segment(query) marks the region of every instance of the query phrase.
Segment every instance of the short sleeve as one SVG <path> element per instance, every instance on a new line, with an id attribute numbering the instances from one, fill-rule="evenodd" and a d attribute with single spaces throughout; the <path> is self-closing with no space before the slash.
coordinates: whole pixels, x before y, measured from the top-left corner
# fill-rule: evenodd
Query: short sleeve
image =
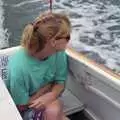
<path id="1" fill-rule="evenodd" d="M 56 58 L 56 71 L 55 78 L 54 78 L 56 83 L 64 84 L 67 78 L 68 69 L 67 62 L 67 56 L 65 52 L 63 50 L 62 52 L 58 52 Z"/>

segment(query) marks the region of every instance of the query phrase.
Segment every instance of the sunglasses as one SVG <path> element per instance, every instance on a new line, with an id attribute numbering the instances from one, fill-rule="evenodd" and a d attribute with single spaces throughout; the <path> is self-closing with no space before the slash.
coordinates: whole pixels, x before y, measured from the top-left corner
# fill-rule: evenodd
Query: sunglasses
<path id="1" fill-rule="evenodd" d="M 70 35 L 65 36 L 67 37 L 56 37 L 56 40 L 62 39 L 66 39 L 67 43 L 70 39 Z"/>

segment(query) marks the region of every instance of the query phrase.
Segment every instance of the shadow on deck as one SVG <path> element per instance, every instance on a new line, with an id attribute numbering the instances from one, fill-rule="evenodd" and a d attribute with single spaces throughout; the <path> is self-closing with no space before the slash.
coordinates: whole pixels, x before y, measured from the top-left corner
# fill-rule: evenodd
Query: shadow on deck
<path id="1" fill-rule="evenodd" d="M 84 111 L 80 111 L 82 112 L 78 112 L 68 116 L 69 119 L 72 120 L 91 120 L 89 119 L 85 116 Z"/>

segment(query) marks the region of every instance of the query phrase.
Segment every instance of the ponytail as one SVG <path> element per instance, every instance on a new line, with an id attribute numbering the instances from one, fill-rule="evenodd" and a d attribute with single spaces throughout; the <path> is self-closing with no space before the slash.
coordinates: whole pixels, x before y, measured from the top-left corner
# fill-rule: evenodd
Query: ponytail
<path id="1" fill-rule="evenodd" d="M 28 24 L 24 29 L 22 36 L 21 43 L 22 46 L 28 49 L 29 49 L 31 42 L 30 44 L 33 33 L 34 28 L 32 24 Z"/>

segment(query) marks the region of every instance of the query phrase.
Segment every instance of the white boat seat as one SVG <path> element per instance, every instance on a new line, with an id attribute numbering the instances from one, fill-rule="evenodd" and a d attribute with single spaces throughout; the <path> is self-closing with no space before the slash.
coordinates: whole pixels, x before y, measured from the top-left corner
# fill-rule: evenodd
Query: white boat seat
<path id="1" fill-rule="evenodd" d="M 66 89 L 63 94 L 61 98 L 59 98 L 63 101 L 64 105 L 64 112 L 67 114 L 65 115 L 69 115 L 75 113 L 84 109 L 84 106 L 83 105 L 76 96 L 73 95 L 70 91 Z"/>
<path id="2" fill-rule="evenodd" d="M 2 79 L 0 77 L 0 120 L 22 120 L 22 119 L 16 107 L 15 106 L 15 105 L 12 99 L 11 98 L 9 93 L 8 92 Z"/>
<path id="3" fill-rule="evenodd" d="M 66 89 L 63 94 L 60 98 L 63 102 L 64 104 L 64 112 L 68 115 L 72 114 L 79 111 L 83 109 L 83 104 L 81 104 L 79 100 L 68 90 Z M 7 76 L 7 65 L 9 56 L 11 56 L 16 50 L 20 48 L 21 47 L 12 47 L 14 48 L 3 49 L 5 50 L 0 50 L 0 77 L 4 80 L 6 80 Z"/>

